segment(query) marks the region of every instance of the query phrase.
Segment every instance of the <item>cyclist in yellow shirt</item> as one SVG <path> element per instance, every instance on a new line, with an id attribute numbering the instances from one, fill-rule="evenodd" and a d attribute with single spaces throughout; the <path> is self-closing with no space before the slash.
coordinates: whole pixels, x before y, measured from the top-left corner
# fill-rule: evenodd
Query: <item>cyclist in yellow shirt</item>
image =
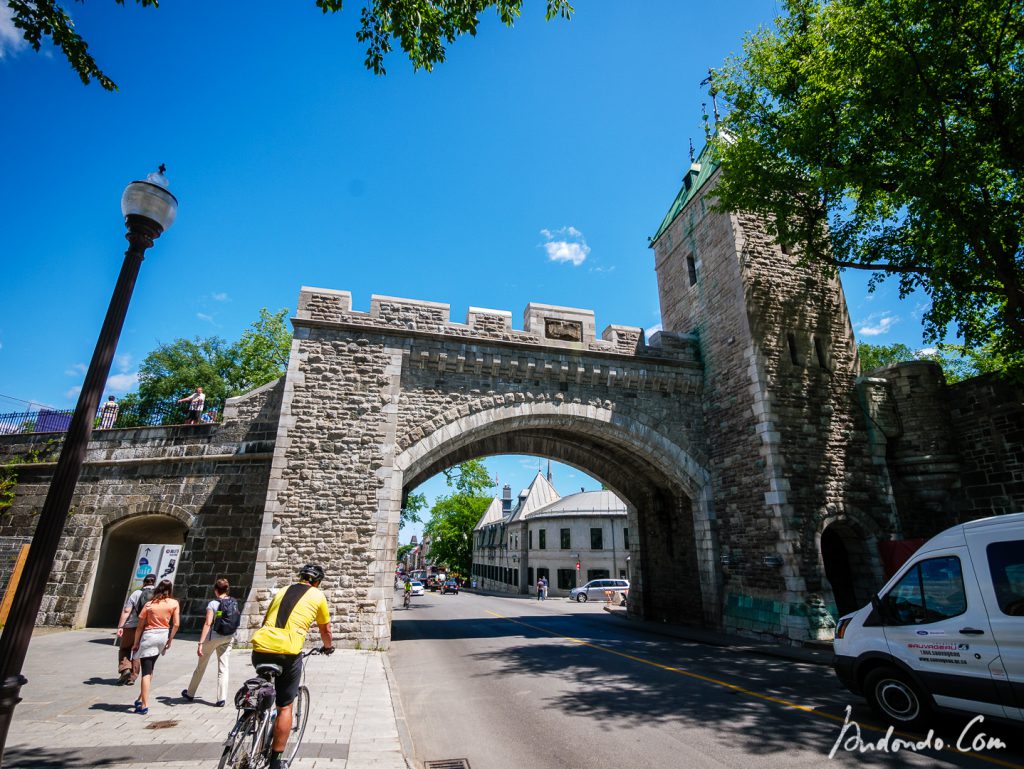
<path id="1" fill-rule="evenodd" d="M 310 626 L 316 622 L 323 644 L 323 653 L 328 655 L 334 652 L 328 604 L 324 593 L 318 588 L 325 576 L 324 570 L 317 564 L 308 564 L 299 569 L 298 582 L 276 593 L 269 607 L 262 626 L 252 637 L 252 662 L 254 666 L 267 663 L 280 665 L 283 671 L 276 679 L 276 702 L 278 713 L 274 726 L 271 763 L 269 769 L 287 769 L 287 764 L 282 758 L 292 724 L 292 704 L 297 694 L 302 675 L 302 652 Z"/>

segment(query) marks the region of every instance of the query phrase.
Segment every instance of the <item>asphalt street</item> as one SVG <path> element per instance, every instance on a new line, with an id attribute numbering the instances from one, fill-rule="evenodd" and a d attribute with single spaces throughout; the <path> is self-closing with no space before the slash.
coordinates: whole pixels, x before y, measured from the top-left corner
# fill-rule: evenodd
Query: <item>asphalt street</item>
<path id="1" fill-rule="evenodd" d="M 712 647 L 653 634 L 612 620 L 599 604 L 462 594 L 443 596 L 431 592 L 394 612 L 391 660 L 418 762 L 466 758 L 473 769 L 577 769 L 761 767 L 861 766 L 878 767 L 1024 767 L 1024 740 L 1019 729 L 989 721 L 968 726 L 968 719 L 940 718 L 929 743 L 895 751 L 883 725 L 862 700 L 841 688 L 830 668 Z M 970 751 L 981 734 L 1007 745 Z M 895 734 L 892 738 L 923 742 L 928 734 Z M 946 746 L 936 750 L 935 738 Z"/>

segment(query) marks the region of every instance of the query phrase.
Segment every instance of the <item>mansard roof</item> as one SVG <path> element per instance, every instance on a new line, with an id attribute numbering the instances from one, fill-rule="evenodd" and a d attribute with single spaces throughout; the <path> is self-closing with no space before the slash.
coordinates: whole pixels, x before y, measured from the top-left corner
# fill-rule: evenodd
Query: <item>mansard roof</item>
<path id="1" fill-rule="evenodd" d="M 530 485 L 520 496 L 520 501 L 510 517 L 508 522 L 514 522 L 528 515 L 533 511 L 560 499 L 558 492 L 539 470 Z"/>
<path id="2" fill-rule="evenodd" d="M 656 233 L 650 240 L 650 246 L 654 245 L 679 214 L 696 195 L 717 169 L 719 164 L 714 159 L 709 142 L 701 151 L 696 161 L 684 175 L 683 185 L 661 223 Z M 696 168 L 696 172 L 692 177 L 691 175 Z M 687 185 L 687 177 L 690 181 Z"/>
<path id="3" fill-rule="evenodd" d="M 624 502 L 612 492 L 607 490 L 579 492 L 559 499 L 524 516 L 532 521 L 541 518 L 565 517 L 612 516 L 626 516 L 627 512 Z"/>

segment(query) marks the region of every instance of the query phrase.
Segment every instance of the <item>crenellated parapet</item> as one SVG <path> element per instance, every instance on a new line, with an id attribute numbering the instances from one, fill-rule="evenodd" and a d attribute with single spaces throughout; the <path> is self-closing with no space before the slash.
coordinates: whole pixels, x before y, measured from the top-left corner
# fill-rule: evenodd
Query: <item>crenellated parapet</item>
<path id="1" fill-rule="evenodd" d="M 470 307 L 464 323 L 451 321 L 450 304 L 377 295 L 372 295 L 369 313 L 353 310 L 351 292 L 320 288 L 302 287 L 294 325 L 315 327 L 325 325 L 374 327 L 383 330 L 401 330 L 403 334 L 440 336 L 524 346 L 557 348 L 580 352 L 664 359 L 699 366 L 700 356 L 697 337 L 687 334 L 656 333 L 647 341 L 643 328 L 609 324 L 598 339 L 594 312 L 590 310 L 535 303 L 528 304 L 524 312 L 522 330 L 513 328 L 511 311 Z"/>

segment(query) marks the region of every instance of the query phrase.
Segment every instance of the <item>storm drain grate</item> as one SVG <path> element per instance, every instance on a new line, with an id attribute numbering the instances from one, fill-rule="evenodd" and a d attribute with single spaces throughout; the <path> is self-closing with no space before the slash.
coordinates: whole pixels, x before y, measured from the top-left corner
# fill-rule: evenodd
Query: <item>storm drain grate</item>
<path id="1" fill-rule="evenodd" d="M 172 728 L 178 725 L 178 720 L 161 720 L 152 722 L 144 728 L 151 729 L 151 730 Z"/>
<path id="2" fill-rule="evenodd" d="M 450 759 L 427 761 L 424 765 L 424 769 L 471 769 L 468 759 L 463 758 L 458 759 Z"/>

